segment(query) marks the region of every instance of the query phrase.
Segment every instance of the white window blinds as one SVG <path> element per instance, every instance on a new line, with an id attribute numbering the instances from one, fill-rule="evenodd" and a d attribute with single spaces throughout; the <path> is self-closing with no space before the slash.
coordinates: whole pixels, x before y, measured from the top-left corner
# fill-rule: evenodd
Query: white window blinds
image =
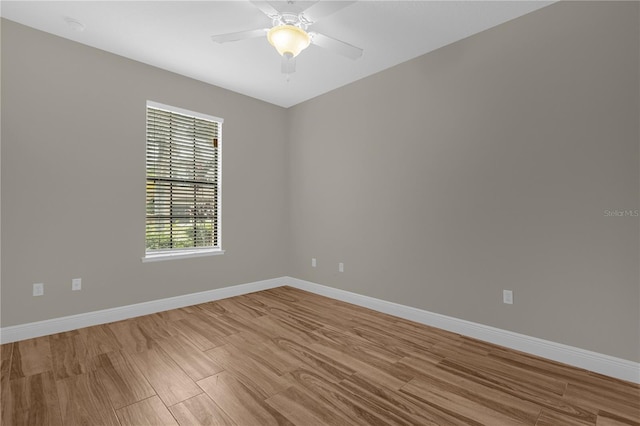
<path id="1" fill-rule="evenodd" d="M 219 248 L 220 172 L 220 140 L 222 120 L 171 107 L 162 106 L 149 102 L 147 106 L 146 183 L 146 252 L 151 253 L 199 248 Z"/>

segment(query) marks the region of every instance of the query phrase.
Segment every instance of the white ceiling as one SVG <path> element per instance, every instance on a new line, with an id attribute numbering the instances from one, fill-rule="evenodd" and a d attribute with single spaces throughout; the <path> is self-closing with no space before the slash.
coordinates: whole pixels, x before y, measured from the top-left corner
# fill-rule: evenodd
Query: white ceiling
<path id="1" fill-rule="evenodd" d="M 297 69 L 288 82 L 280 70 L 280 57 L 265 37 L 222 44 L 212 42 L 210 35 L 269 27 L 272 21 L 249 1 L 4 1 L 0 3 L 0 13 L 4 18 L 75 41 L 285 107 L 291 106 L 535 10 L 553 2 L 538 1 L 359 1 L 319 20 L 309 28 L 365 49 L 363 56 L 355 61 L 313 45 L 297 56 Z M 83 32 L 74 31 L 64 19 L 71 18 L 82 23 L 85 28 Z M 280 10 L 284 4 L 273 2 Z"/>

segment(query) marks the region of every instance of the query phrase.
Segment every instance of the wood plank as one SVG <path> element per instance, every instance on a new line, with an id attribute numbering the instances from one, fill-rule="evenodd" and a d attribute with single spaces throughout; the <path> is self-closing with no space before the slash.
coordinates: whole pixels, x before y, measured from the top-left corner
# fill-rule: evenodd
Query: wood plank
<path id="1" fill-rule="evenodd" d="M 314 343 L 314 339 L 310 338 L 308 333 L 304 330 L 293 327 L 289 324 L 284 322 L 277 318 L 268 316 L 252 321 L 252 327 L 250 331 L 263 336 L 269 339 L 276 339 L 283 338 L 297 342 L 301 344 L 305 344 L 309 345 Z"/>
<path id="2" fill-rule="evenodd" d="M 64 339 L 75 336 L 80 335 L 80 329 L 75 329 L 77 330 L 71 330 L 63 332 L 56 333 L 48 336 L 50 341 L 53 339 Z"/>
<path id="3" fill-rule="evenodd" d="M 282 414 L 295 425 L 346 425 L 354 423 L 347 416 L 336 410 L 327 409 L 326 405 L 315 396 L 295 386 L 294 386 L 266 400 L 269 405 Z"/>
<path id="4" fill-rule="evenodd" d="M 479 377 L 483 377 L 487 380 L 495 380 L 504 386 L 530 393 L 540 393 L 546 395 L 560 397 L 564 394 L 568 384 L 565 380 L 560 380 L 547 375 L 540 374 L 537 372 L 532 372 L 522 368 L 503 363 L 498 361 L 488 360 L 486 356 L 478 355 L 479 356 L 471 355 L 462 348 L 460 353 L 467 354 L 463 357 L 457 357 L 453 359 L 450 357 L 442 361 L 441 365 L 446 366 L 453 370 L 465 370 L 472 376 L 476 371 Z"/>
<path id="5" fill-rule="evenodd" d="M 166 405 L 170 406 L 202 393 L 202 391 L 196 384 L 163 350 L 154 348 L 147 351 L 133 354 L 129 354 L 130 357 L 155 390 L 157 394 Z"/>
<path id="6" fill-rule="evenodd" d="M 433 410 L 442 413 L 442 415 L 449 416 L 456 418 L 458 424 L 491 425 L 512 425 L 533 424 L 537 419 L 539 413 L 521 420 L 512 417 L 503 413 L 504 410 L 497 411 L 492 407 L 494 403 L 482 401 L 477 403 L 472 396 L 472 398 L 465 397 L 464 393 L 460 394 L 441 390 L 439 386 L 434 386 L 429 382 L 417 377 L 400 390 L 418 403 L 421 403 Z"/>
<path id="7" fill-rule="evenodd" d="M 119 426 L 115 411 L 111 405 L 106 391 L 95 376 L 95 370 L 84 374 L 69 377 L 56 382 L 63 423 L 66 425 L 79 425 L 98 424 L 108 426 Z"/>
<path id="8" fill-rule="evenodd" d="M 167 408 L 157 396 L 152 397 L 117 410 L 117 416 L 122 426 L 159 426 L 163 425 L 170 426 L 178 424 Z"/>
<path id="9" fill-rule="evenodd" d="M 4 416 L 11 413 L 12 409 L 11 407 L 13 403 L 10 388 L 10 384 L 11 362 L 14 343 L 9 343 L 0 345 L 0 424 L 10 424 L 8 420 Z"/>
<path id="10" fill-rule="evenodd" d="M 348 424 L 370 425 L 372 424 L 389 425 L 405 425 L 409 423 L 395 414 L 367 401 L 358 395 L 347 392 L 337 384 L 316 373 L 309 370 L 301 369 L 291 373 L 292 379 L 296 386 L 308 392 L 313 396 L 315 400 L 322 402 L 322 409 L 337 412 L 349 419 Z"/>
<path id="11" fill-rule="evenodd" d="M 299 314 L 313 320 L 318 321 L 324 326 L 332 325 L 336 321 L 338 325 L 337 328 L 346 328 L 350 319 L 335 313 L 323 306 L 314 305 L 310 300 L 302 300 L 295 296 L 291 297 L 286 301 L 279 297 L 271 295 L 266 292 L 259 292 L 244 296 L 257 306 L 259 306 L 269 314 L 274 314 L 273 308 L 277 308 L 281 310 L 285 310 L 294 311 Z"/>
<path id="12" fill-rule="evenodd" d="M 15 379 L 10 381 L 9 393 L 3 393 L 3 409 L 1 419 L 3 425 L 17 426 L 22 425 L 63 425 L 56 386 L 52 372 L 49 371 Z"/>
<path id="13" fill-rule="evenodd" d="M 145 399 L 155 395 L 155 391 L 141 372 L 127 356 L 121 350 L 100 355 L 95 359 L 96 377 L 99 382 L 106 391 L 112 405 L 116 410 L 125 406 Z"/>
<path id="14" fill-rule="evenodd" d="M 189 376 L 192 380 L 197 381 L 223 371 L 223 368 L 219 365 L 210 357 L 200 350 L 184 336 L 180 335 L 158 340 L 157 343 Z"/>
<path id="15" fill-rule="evenodd" d="M 211 315 L 207 310 L 202 310 L 201 312 L 193 315 L 200 318 L 207 323 L 207 326 L 210 331 L 218 336 L 223 337 L 239 333 L 243 331 L 250 331 L 253 326 L 253 320 L 257 318 L 251 318 L 251 319 L 239 316 L 232 312 L 228 312 L 222 315 Z"/>
<path id="16" fill-rule="evenodd" d="M 178 334 L 178 331 L 174 327 L 172 321 L 165 320 L 161 315 L 154 313 L 155 314 L 146 315 L 138 318 L 138 323 L 144 334 L 152 340 L 167 338 Z"/>
<path id="17" fill-rule="evenodd" d="M 414 377 L 414 373 L 400 366 L 377 359 L 372 355 L 361 352 L 352 352 L 348 347 L 334 347 L 327 345 L 314 344 L 309 347 L 316 353 L 337 361 L 363 376 L 377 383 L 378 385 L 387 387 L 391 389 L 399 389 Z"/>
<path id="18" fill-rule="evenodd" d="M 189 426 L 234 426 L 238 425 L 206 394 L 201 394 L 169 407 L 169 409 L 180 425 Z"/>
<path id="19" fill-rule="evenodd" d="M 246 356 L 238 349 L 232 345 L 228 344 L 205 352 L 210 357 L 219 365 L 231 373 L 248 388 L 265 399 L 288 388 L 290 384 L 288 380 L 265 367 L 265 366 Z"/>
<path id="20" fill-rule="evenodd" d="M 293 425 L 283 415 L 266 403 L 262 397 L 254 393 L 248 388 L 228 372 L 225 371 L 197 382 L 198 384 L 217 405 L 222 408 L 229 417 L 238 425 L 259 425 L 263 426 L 280 425 Z"/>
<path id="21" fill-rule="evenodd" d="M 174 328 L 182 335 L 192 342 L 199 350 L 203 351 L 227 344 L 223 338 L 225 336 L 216 332 L 212 332 L 207 321 L 203 320 L 203 316 L 194 314 L 190 314 L 187 319 L 183 319 L 173 322 Z"/>
<path id="22" fill-rule="evenodd" d="M 240 304 L 244 305 L 248 309 L 253 310 L 256 316 L 268 315 L 269 304 L 266 304 L 252 297 L 252 295 L 261 293 L 260 292 L 256 292 L 239 296 L 236 298 L 232 298 L 228 300 L 233 300 L 237 299 Z"/>
<path id="23" fill-rule="evenodd" d="M 429 353 L 442 358 L 446 358 L 452 360 L 466 360 L 470 356 L 482 357 L 486 358 L 489 354 L 489 351 L 477 346 L 466 343 L 461 339 L 457 339 L 451 340 L 437 342 L 430 347 L 428 351 Z"/>
<path id="24" fill-rule="evenodd" d="M 436 366 L 421 364 L 420 374 L 401 389 L 405 393 L 422 401 L 429 401 L 448 411 L 454 410 L 469 418 L 482 423 L 491 423 L 508 422 L 504 424 L 534 424 L 541 411 L 540 406 L 520 399 L 500 390 L 467 379 L 455 373 Z M 413 364 L 413 359 L 405 359 L 400 362 L 410 368 Z"/>
<path id="25" fill-rule="evenodd" d="M 13 349 L 11 365 L 11 372 L 10 376 L 11 380 L 23 377 L 26 377 L 52 370 L 52 359 L 49 342 L 49 338 L 46 336 L 15 342 Z"/>
<path id="26" fill-rule="evenodd" d="M 245 332 L 226 337 L 225 340 L 240 350 L 244 354 L 271 371 L 279 375 L 283 375 L 295 370 L 303 365 L 302 361 L 281 349 L 270 339 L 265 339 L 261 336 L 254 333 Z"/>
<path id="27" fill-rule="evenodd" d="M 217 302 L 219 301 L 214 301 L 212 302 L 208 302 L 200 304 L 196 306 L 196 311 L 199 311 L 201 313 L 205 313 L 210 316 L 216 316 L 226 314 L 230 312 Z M 191 312 L 194 313 L 196 312 Z"/>
<path id="28" fill-rule="evenodd" d="M 0 345 L 0 373 L 1 373 L 0 377 L 8 379 L 10 372 L 10 365 L 14 344 L 15 343 L 8 343 Z"/>
<path id="29" fill-rule="evenodd" d="M 488 357 L 492 359 L 498 359 L 502 362 L 509 363 L 513 365 L 521 367 L 528 371 L 536 372 L 545 375 L 550 375 L 559 380 L 564 380 L 570 383 L 588 388 L 601 389 L 603 394 L 614 393 L 625 398 L 629 401 L 636 401 L 640 400 L 638 396 L 640 392 L 640 385 L 614 379 L 564 364 L 514 350 L 506 350 L 502 347 L 495 346 L 494 350 L 489 353 Z"/>
<path id="30" fill-rule="evenodd" d="M 123 348 L 118 341 L 117 338 L 111 329 L 107 325 L 104 324 L 95 326 L 79 329 L 80 334 L 84 337 L 87 348 L 87 357 L 92 358 L 101 354 L 119 350 Z"/>
<path id="31" fill-rule="evenodd" d="M 79 333 L 74 335 L 67 335 L 67 337 L 56 337 L 49 340 L 52 357 L 53 372 L 56 379 L 63 379 L 75 375 L 86 373 L 88 370 L 87 348 L 83 337 Z"/>
<path id="32" fill-rule="evenodd" d="M 279 319 L 281 323 L 288 324 L 291 328 L 305 332 L 310 333 L 314 331 L 327 326 L 327 324 L 318 319 L 317 316 L 305 314 L 299 310 L 295 310 L 285 307 L 273 307 L 269 309 L 269 317 L 273 317 Z"/>
<path id="33" fill-rule="evenodd" d="M 542 377 L 535 372 L 520 371 L 516 370 L 510 372 L 508 366 L 486 364 L 483 360 L 471 355 L 466 362 L 445 360 L 438 364 L 441 369 L 492 389 L 500 391 L 512 396 L 532 403 L 568 418 L 593 423 L 596 417 L 596 410 L 586 410 L 579 405 L 566 400 L 562 395 L 566 388 L 566 383 L 549 381 L 547 377 Z"/>
<path id="34" fill-rule="evenodd" d="M 311 349 L 306 345 L 288 339 L 280 338 L 273 341 L 278 347 L 299 359 L 309 368 L 322 375 L 332 381 L 338 382 L 356 373 L 355 370 L 337 360 L 322 354 L 318 353 Z"/>
<path id="35" fill-rule="evenodd" d="M 189 314 L 194 312 L 198 309 L 197 306 L 188 307 L 159 312 L 156 314 L 166 321 L 172 322 L 188 318 Z"/>
<path id="36" fill-rule="evenodd" d="M 589 406 L 597 408 L 597 412 L 602 412 L 615 413 L 618 418 L 623 418 L 629 421 L 638 422 L 640 419 L 640 390 L 637 392 L 615 392 L 605 393 L 599 388 L 582 384 L 569 383 L 567 390 L 565 394 L 565 399 L 569 402 L 579 406 Z M 600 420 L 601 423 L 605 420 Z"/>
<path id="37" fill-rule="evenodd" d="M 315 343 L 322 344 L 328 343 L 338 347 L 346 347 L 355 352 L 365 352 L 374 355 L 378 358 L 390 363 L 397 362 L 403 357 L 389 350 L 382 345 L 376 344 L 364 339 L 349 331 L 339 330 L 324 327 L 309 334 Z"/>
<path id="38" fill-rule="evenodd" d="M 428 406 L 417 404 L 402 393 L 398 392 L 382 387 L 358 374 L 354 374 L 353 376 L 340 382 L 338 385 L 346 391 L 363 399 L 369 404 L 373 404 L 381 409 L 393 414 L 398 418 L 402 419 L 408 423 L 419 425 L 449 425 L 461 423 L 459 419 L 448 415 L 438 410 L 430 410 Z"/>
<path id="39" fill-rule="evenodd" d="M 370 325 L 363 324 L 350 329 L 351 332 L 375 345 L 382 345 L 388 350 L 402 357 L 411 355 L 416 352 L 425 353 L 430 353 L 433 345 L 428 343 L 414 341 L 410 336 L 404 336 L 401 334 L 390 332 L 384 329 Z"/>
<path id="40" fill-rule="evenodd" d="M 425 338 L 434 343 L 447 342 L 468 341 L 480 342 L 480 341 L 448 331 L 423 324 L 411 321 L 407 319 L 392 317 L 393 329 L 404 335 L 411 335 L 420 339 Z M 490 348 L 495 348 L 495 345 L 491 345 Z"/>
<path id="41" fill-rule="evenodd" d="M 267 314 L 267 310 L 259 306 L 259 304 L 253 303 L 250 301 L 252 300 L 242 296 L 220 300 L 216 302 L 216 305 L 221 308 L 227 313 L 231 313 L 249 320 L 263 316 Z"/>
<path id="42" fill-rule="evenodd" d="M 156 346 L 153 338 L 143 331 L 140 324 L 140 320 L 137 318 L 106 324 L 116 338 L 121 348 L 130 353 L 146 351 Z"/>
<path id="43" fill-rule="evenodd" d="M 257 292 L 252 293 L 247 296 L 255 296 L 271 298 L 284 302 L 292 306 L 295 304 L 300 302 L 304 296 L 311 294 L 300 290 L 298 290 L 292 287 L 279 287 Z M 331 299 L 325 298 L 329 301 Z"/>
<path id="44" fill-rule="evenodd" d="M 567 426 L 595 426 L 596 417 L 594 415 L 592 419 L 577 418 L 560 413 L 545 409 L 543 409 L 535 425 L 536 426 L 560 426 L 558 425 Z"/>
<path id="45" fill-rule="evenodd" d="M 604 411 L 599 411 L 596 422 L 596 426 L 640 426 L 640 418 L 632 419 L 625 417 L 619 416 L 615 414 Z"/>

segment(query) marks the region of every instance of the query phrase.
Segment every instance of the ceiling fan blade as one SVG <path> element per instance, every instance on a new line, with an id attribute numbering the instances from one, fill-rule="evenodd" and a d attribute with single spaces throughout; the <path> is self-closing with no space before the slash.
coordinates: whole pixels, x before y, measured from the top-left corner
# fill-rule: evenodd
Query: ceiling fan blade
<path id="1" fill-rule="evenodd" d="M 214 42 L 221 43 L 231 42 L 236 41 L 260 37 L 265 35 L 267 30 L 265 29 L 254 29 L 256 30 L 251 30 L 224 34 L 211 36 L 211 38 Z"/>
<path id="2" fill-rule="evenodd" d="M 303 12 L 305 18 L 312 22 L 316 22 L 322 18 L 330 15 L 356 2 L 357 1 L 317 1 L 305 10 Z"/>
<path id="3" fill-rule="evenodd" d="M 271 18 L 279 14 L 279 11 L 274 8 L 268 1 L 256 0 L 251 0 L 251 3 L 259 9 L 266 15 Z"/>
<path id="4" fill-rule="evenodd" d="M 332 38 L 320 33 L 310 33 L 311 37 L 311 43 L 346 57 L 354 60 L 360 58 L 363 53 L 363 49 L 357 47 L 342 41 Z"/>
<path id="5" fill-rule="evenodd" d="M 294 73 L 296 69 L 296 59 L 292 56 L 286 54 L 282 56 L 281 68 L 281 72 L 288 75 Z"/>

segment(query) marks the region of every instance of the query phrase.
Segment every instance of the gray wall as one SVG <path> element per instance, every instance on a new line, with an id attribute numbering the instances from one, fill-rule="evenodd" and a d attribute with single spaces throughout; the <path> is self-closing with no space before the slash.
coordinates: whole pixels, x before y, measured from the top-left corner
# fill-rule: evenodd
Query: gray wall
<path id="1" fill-rule="evenodd" d="M 558 3 L 299 105 L 290 110 L 290 163 L 293 275 L 314 282 L 639 362 L 639 221 L 637 217 L 605 217 L 605 210 L 634 210 L 639 208 L 639 3 Z M 514 290 L 514 305 L 502 305 L 502 289 Z M 345 273 L 337 273 L 337 262 L 345 262 Z M 310 258 L 318 259 L 318 268 L 311 268 Z"/>
<path id="2" fill-rule="evenodd" d="M 286 110 L 266 103 L 3 20 L 2 29 L 2 327 L 202 291 L 286 275 L 288 240 L 286 174 Z M 145 136 L 146 99 L 224 118 L 223 146 L 222 242 L 226 255 L 142 264 L 144 252 Z M 45 282 L 45 297 L 31 297 L 31 284 Z M 71 278 L 82 277 L 83 290 L 71 293 Z"/>
<path id="3" fill-rule="evenodd" d="M 551 6 L 286 110 L 8 22 L 2 25 L 2 327 L 286 275 L 640 362 L 639 218 L 605 216 L 605 210 L 633 210 L 639 207 L 639 12 L 637 2 L 617 4 L 569 2 Z M 144 264 L 144 104 L 147 99 L 224 117 L 223 174 L 223 256 Z M 30 296 L 33 282 L 46 282 L 46 295 L 40 299 Z M 501 289 L 514 289 L 515 305 L 501 304 Z M 83 291 L 69 291 L 72 277 L 83 277 Z M 337 262 L 345 262 L 345 273 L 337 273 Z M 310 257 L 318 258 L 318 268 L 310 268 Z"/>

